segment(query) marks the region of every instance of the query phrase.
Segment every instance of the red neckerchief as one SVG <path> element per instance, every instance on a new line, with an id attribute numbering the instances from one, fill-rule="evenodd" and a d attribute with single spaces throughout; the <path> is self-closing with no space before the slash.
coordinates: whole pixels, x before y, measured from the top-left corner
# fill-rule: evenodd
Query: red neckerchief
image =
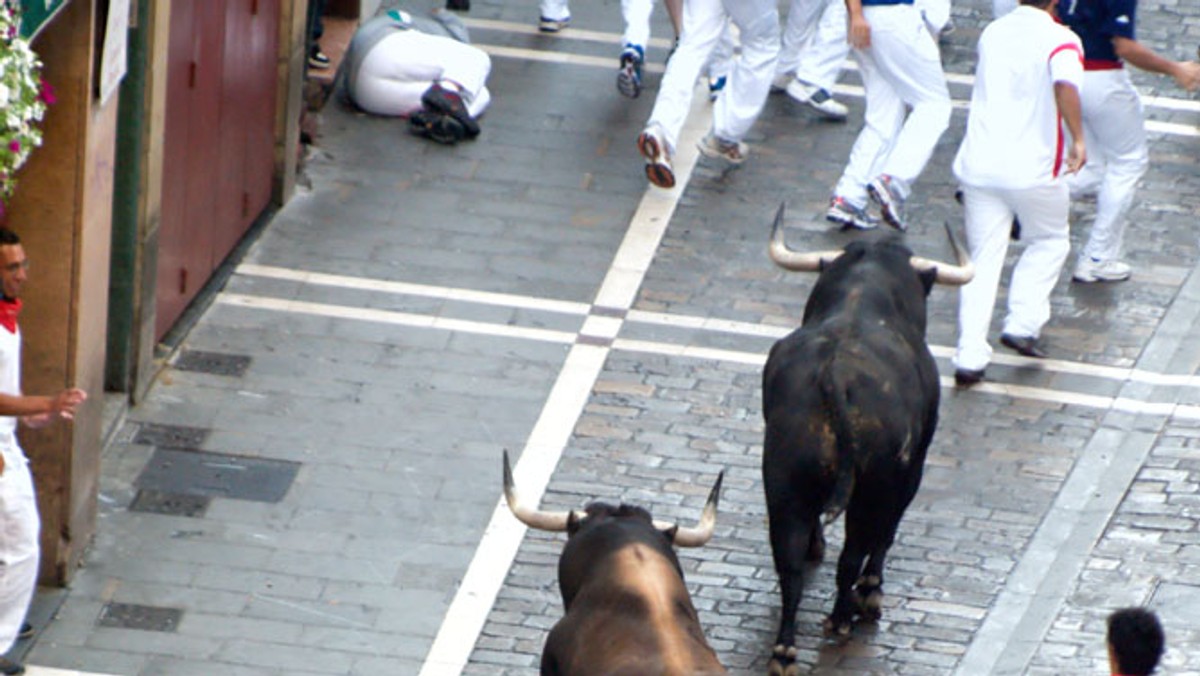
<path id="1" fill-rule="evenodd" d="M 17 331 L 17 317 L 22 306 L 22 301 L 19 299 L 11 300 L 7 298 L 0 298 L 0 325 L 14 335 Z"/>

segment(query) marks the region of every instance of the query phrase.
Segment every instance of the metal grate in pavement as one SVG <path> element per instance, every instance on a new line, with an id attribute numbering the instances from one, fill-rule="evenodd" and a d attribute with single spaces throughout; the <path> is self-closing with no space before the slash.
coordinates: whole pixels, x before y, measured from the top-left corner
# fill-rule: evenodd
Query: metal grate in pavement
<path id="1" fill-rule="evenodd" d="M 183 426 L 151 423 L 143 423 L 133 437 L 133 443 L 138 444 L 150 445 L 161 448 L 194 448 L 200 446 L 207 438 L 209 433 L 208 429 Z"/>
<path id="2" fill-rule="evenodd" d="M 220 497 L 263 502 L 278 502 L 285 496 L 295 478 L 300 466 L 297 462 L 247 457 L 194 450 L 159 448 L 153 454 L 135 483 L 136 488 L 178 495 Z"/>
<path id="3" fill-rule="evenodd" d="M 129 508 L 130 511 L 197 518 L 204 516 L 211 500 L 209 496 L 180 494 L 148 489 L 139 490 Z"/>
<path id="4" fill-rule="evenodd" d="M 103 607 L 96 622 L 96 626 L 164 632 L 175 632 L 183 613 L 182 609 L 110 602 Z"/>
<path id="5" fill-rule="evenodd" d="M 251 357 L 247 355 L 219 353 L 197 350 L 184 350 L 178 356 L 173 364 L 174 369 L 184 371 L 197 372 L 215 375 L 240 377 L 245 374 L 252 361 Z"/>

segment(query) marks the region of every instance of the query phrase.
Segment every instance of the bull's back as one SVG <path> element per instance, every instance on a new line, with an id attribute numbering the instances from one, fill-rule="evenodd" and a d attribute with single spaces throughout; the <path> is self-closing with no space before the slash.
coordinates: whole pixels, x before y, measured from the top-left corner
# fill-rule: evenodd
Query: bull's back
<path id="1" fill-rule="evenodd" d="M 674 563 L 652 548 L 641 544 L 631 544 L 607 557 L 600 574 L 586 584 L 573 601 L 570 610 L 551 632 L 543 662 L 543 673 L 602 676 L 726 674 L 702 633 L 697 614 Z M 547 661 L 553 661 L 553 669 L 547 668 Z"/>
<path id="2" fill-rule="evenodd" d="M 850 461 L 894 464 L 898 470 L 922 460 L 936 423 L 940 389 L 935 361 L 924 342 L 912 340 L 880 321 L 861 325 L 845 320 L 802 327 L 774 345 L 764 370 L 763 401 L 766 432 L 764 447 L 764 481 L 789 485 L 788 493 L 830 492 L 829 478 L 849 469 Z"/>

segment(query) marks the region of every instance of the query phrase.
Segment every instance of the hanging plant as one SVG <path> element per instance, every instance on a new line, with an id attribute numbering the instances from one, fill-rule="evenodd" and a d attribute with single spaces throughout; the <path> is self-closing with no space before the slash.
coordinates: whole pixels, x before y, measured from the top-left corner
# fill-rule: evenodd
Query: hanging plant
<path id="1" fill-rule="evenodd" d="M 28 40 L 20 36 L 20 9 L 15 0 L 0 0 L 0 214 L 4 204 L 12 196 L 16 183 L 15 175 L 27 160 L 31 151 L 42 144 L 41 122 L 48 104 L 53 103 L 53 94 L 49 85 L 41 79 L 42 64 L 31 48 Z"/>

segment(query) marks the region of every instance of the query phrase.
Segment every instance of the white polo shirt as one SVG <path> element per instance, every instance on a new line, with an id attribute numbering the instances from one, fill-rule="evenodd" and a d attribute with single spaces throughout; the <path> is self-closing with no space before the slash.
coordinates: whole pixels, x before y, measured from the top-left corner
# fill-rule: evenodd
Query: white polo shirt
<path id="1" fill-rule="evenodd" d="M 1078 37 L 1046 11 L 1030 6 L 1022 5 L 986 26 L 979 40 L 976 76 L 970 106 L 966 134 L 953 163 L 953 172 L 961 183 L 977 187 L 1007 189 L 1023 189 L 1046 185 L 1056 180 L 1063 170 L 1067 141 L 1055 101 L 1054 83 L 1062 82 L 1082 88 L 1082 46 Z"/>

